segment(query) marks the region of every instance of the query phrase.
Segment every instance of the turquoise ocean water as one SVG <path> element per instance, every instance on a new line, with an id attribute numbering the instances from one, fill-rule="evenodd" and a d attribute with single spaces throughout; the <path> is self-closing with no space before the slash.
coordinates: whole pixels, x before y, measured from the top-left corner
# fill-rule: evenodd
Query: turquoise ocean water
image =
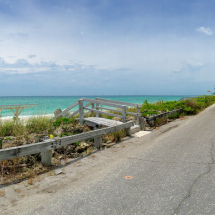
<path id="1" fill-rule="evenodd" d="M 191 96 L 189 95 L 184 95 L 180 96 L 37 96 L 29 97 L 25 96 L 19 97 L 0 97 L 0 105 L 21 104 L 38 104 L 38 106 L 37 107 L 24 109 L 20 116 L 40 115 L 44 115 L 53 114 L 54 110 L 58 108 L 64 109 L 68 107 L 74 103 L 79 99 L 83 97 L 94 99 L 97 97 L 114 100 L 128 102 L 132 103 L 141 104 L 146 100 L 153 103 L 159 101 L 163 100 L 164 101 L 171 101 L 178 100 L 183 97 L 187 96 Z M 13 116 L 13 113 L 9 110 L 2 110 L 1 115 L 3 117 L 9 117 Z M 78 109 L 78 105 L 72 109 L 72 112 Z"/>

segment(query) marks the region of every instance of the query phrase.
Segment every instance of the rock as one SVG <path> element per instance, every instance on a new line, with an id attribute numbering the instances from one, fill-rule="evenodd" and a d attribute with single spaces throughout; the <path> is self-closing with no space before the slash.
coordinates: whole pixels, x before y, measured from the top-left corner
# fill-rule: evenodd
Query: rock
<path id="1" fill-rule="evenodd" d="M 118 121 L 122 121 L 120 117 L 114 117 L 112 120 Z"/>
<path id="2" fill-rule="evenodd" d="M 16 139 L 16 137 L 12 136 L 8 136 L 3 139 L 5 140 L 12 140 L 12 141 Z"/>
<path id="3" fill-rule="evenodd" d="M 53 133 L 58 136 L 61 135 L 62 135 L 63 131 L 62 127 L 58 127 Z"/>
<path id="4" fill-rule="evenodd" d="M 61 162 L 55 158 L 53 157 L 52 156 L 51 163 L 53 165 L 59 165 Z"/>
<path id="5" fill-rule="evenodd" d="M 65 148 L 64 147 L 60 147 L 60 148 L 55 149 L 55 153 L 56 152 L 59 154 L 64 154 L 65 152 Z"/>
<path id="6" fill-rule="evenodd" d="M 81 126 L 79 122 L 78 124 L 75 125 L 74 130 L 75 132 L 82 133 L 84 129 L 84 126 Z"/>
<path id="7" fill-rule="evenodd" d="M 11 141 L 11 144 L 14 146 L 19 146 L 23 145 L 23 142 L 18 140 L 13 140 L 15 141 Z"/>
<path id="8" fill-rule="evenodd" d="M 60 170 L 55 170 L 55 173 L 53 174 L 57 175 L 62 173 L 64 171 Z"/>
<path id="9" fill-rule="evenodd" d="M 12 145 L 13 144 L 17 146 L 26 145 L 28 143 L 24 136 L 22 135 L 23 136 L 19 136 L 15 139 L 17 140 L 12 141 Z"/>
<path id="10" fill-rule="evenodd" d="M 77 146 L 75 149 L 76 152 L 81 153 L 83 152 L 83 148 L 81 146 Z"/>
<path id="11" fill-rule="evenodd" d="M 91 130 L 88 125 L 84 124 L 84 127 L 83 132 L 86 132 L 91 131 Z"/>
<path id="12" fill-rule="evenodd" d="M 62 112 L 63 111 L 59 108 L 54 111 L 54 116 L 57 116 L 58 114 Z"/>
<path id="13" fill-rule="evenodd" d="M 70 158 L 75 158 L 79 157 L 79 154 L 77 153 L 71 153 L 71 154 L 67 156 Z"/>
<path id="14" fill-rule="evenodd" d="M 81 143 L 80 144 L 80 145 L 83 150 L 87 149 L 90 145 L 84 142 L 83 142 Z"/>
<path id="15" fill-rule="evenodd" d="M 31 133 L 33 134 L 28 135 L 28 143 L 35 143 L 39 142 L 39 136 L 37 134 Z"/>
<path id="16" fill-rule="evenodd" d="M 74 128 L 72 125 L 67 125 L 66 127 L 66 131 L 69 132 L 73 132 Z"/>
<path id="17" fill-rule="evenodd" d="M 75 145 L 68 145 L 70 146 L 66 146 L 65 149 L 66 151 L 66 155 L 68 155 L 75 152 Z"/>
<path id="18" fill-rule="evenodd" d="M 35 154 L 34 156 L 37 161 L 41 161 L 42 158 L 41 153 L 37 153 L 39 154 Z"/>
<path id="19" fill-rule="evenodd" d="M 2 148 L 8 148 L 17 146 L 17 144 L 16 137 L 10 136 L 6 136 L 8 137 L 4 137 L 2 141 L 1 139 L 2 143 Z M 18 145 L 20 145 L 19 143 Z"/>
<path id="20" fill-rule="evenodd" d="M 2 144 L 3 146 L 2 141 L 5 139 L 1 137 L 0 137 L 0 149 L 2 149 Z"/>
<path id="21" fill-rule="evenodd" d="M 127 121 L 134 121 L 132 122 L 136 123 L 136 119 L 135 116 L 127 116 Z"/>

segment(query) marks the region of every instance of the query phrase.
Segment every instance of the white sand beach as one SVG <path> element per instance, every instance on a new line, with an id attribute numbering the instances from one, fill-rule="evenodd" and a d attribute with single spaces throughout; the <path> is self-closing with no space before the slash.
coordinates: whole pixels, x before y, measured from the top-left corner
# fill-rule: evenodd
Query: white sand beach
<path id="1" fill-rule="evenodd" d="M 42 117 L 54 117 L 54 114 L 48 114 L 46 115 L 33 115 L 23 116 L 19 116 L 19 119 L 22 121 L 26 122 L 29 118 Z M 9 120 L 13 120 L 13 116 L 9 116 L 5 117 L 0 117 L 0 123 L 2 121 L 3 122 Z"/>

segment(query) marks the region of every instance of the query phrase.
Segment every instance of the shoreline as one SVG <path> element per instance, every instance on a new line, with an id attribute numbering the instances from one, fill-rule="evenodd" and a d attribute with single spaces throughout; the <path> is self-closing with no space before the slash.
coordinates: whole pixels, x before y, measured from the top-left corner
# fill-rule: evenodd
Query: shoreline
<path id="1" fill-rule="evenodd" d="M 26 121 L 30 118 L 33 118 L 36 117 L 34 118 L 39 117 L 54 117 L 54 114 L 47 114 L 43 115 L 31 115 L 23 116 L 19 116 L 19 119 L 22 121 Z M 6 117 L 0 117 L 0 121 L 5 121 L 14 119 L 13 118 L 13 116 L 8 116 Z"/>

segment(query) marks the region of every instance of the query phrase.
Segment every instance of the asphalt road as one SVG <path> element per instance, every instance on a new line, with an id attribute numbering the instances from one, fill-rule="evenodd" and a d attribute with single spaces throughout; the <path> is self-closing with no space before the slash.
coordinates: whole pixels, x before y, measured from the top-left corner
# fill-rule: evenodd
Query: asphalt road
<path id="1" fill-rule="evenodd" d="M 60 191 L 48 196 L 46 201 L 37 205 L 37 201 L 32 201 L 32 210 L 28 210 L 27 214 L 66 214 L 79 215 L 84 214 L 89 215 L 100 214 L 98 215 L 121 214 L 159 215 L 180 214 L 187 215 L 208 214 L 210 215 L 215 214 L 215 167 L 214 163 L 215 143 L 215 105 L 198 115 L 187 121 L 186 120 L 173 129 L 159 130 L 160 134 L 155 137 L 147 140 L 139 138 L 135 150 L 131 150 L 132 146 L 126 150 L 120 152 L 119 162 L 115 161 L 109 165 L 106 162 L 97 172 L 96 168 L 92 168 L 92 175 L 83 175 L 83 177 L 75 189 L 72 178 L 64 191 Z M 107 162 L 112 159 L 117 159 L 116 156 L 107 158 Z M 132 176 L 132 179 L 126 179 L 125 176 Z"/>

